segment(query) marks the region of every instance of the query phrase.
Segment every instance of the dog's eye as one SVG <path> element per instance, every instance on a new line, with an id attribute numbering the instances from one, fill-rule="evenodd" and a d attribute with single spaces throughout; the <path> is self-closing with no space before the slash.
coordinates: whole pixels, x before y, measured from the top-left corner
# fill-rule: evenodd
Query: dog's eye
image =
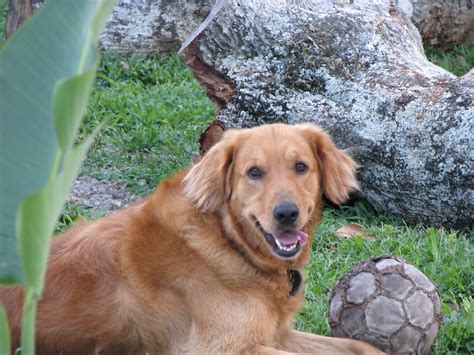
<path id="1" fill-rule="evenodd" d="M 263 177 L 264 174 L 262 170 L 257 167 L 253 166 L 255 167 L 252 167 L 248 170 L 247 175 L 249 178 L 253 180 L 257 180 Z"/>
<path id="2" fill-rule="evenodd" d="M 301 162 L 297 162 L 294 167 L 294 169 L 298 174 L 302 174 L 308 171 L 308 167 L 305 163 Z"/>

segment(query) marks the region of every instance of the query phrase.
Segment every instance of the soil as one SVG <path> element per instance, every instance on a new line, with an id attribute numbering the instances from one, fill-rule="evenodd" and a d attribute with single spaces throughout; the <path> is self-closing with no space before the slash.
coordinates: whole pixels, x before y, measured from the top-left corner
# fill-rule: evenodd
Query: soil
<path id="1" fill-rule="evenodd" d="M 130 203 L 136 200 L 138 196 L 132 195 L 126 190 L 125 186 L 117 182 L 102 182 L 95 178 L 83 175 L 77 178 L 73 185 L 67 202 L 74 203 L 84 208 L 89 210 L 92 216 L 107 214 L 115 211 L 126 206 Z"/>

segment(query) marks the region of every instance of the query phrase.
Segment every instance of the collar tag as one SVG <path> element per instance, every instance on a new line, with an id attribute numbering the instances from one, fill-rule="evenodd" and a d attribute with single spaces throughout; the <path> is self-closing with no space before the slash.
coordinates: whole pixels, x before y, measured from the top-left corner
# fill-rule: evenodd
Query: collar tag
<path id="1" fill-rule="evenodd" d="M 301 273 L 297 270 L 293 269 L 288 269 L 287 272 L 289 282 L 291 286 L 291 288 L 289 292 L 288 293 L 289 296 L 293 296 L 300 290 L 302 282 L 302 277 Z"/>

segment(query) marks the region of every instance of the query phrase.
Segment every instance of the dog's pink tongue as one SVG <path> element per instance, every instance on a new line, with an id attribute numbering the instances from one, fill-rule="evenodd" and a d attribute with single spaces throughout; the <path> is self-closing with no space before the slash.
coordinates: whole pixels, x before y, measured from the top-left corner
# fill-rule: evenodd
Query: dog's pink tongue
<path id="1" fill-rule="evenodd" d="M 301 245 L 304 245 L 308 240 L 308 235 L 302 231 L 293 231 L 291 232 L 285 232 L 281 234 L 275 235 L 274 234 L 275 238 L 277 238 L 281 245 L 285 246 L 289 245 L 293 245 L 299 241 Z"/>

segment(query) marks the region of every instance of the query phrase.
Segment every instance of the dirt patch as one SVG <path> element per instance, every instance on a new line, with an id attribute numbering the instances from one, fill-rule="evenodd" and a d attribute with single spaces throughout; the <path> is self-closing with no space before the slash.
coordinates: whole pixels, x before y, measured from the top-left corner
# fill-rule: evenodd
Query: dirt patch
<path id="1" fill-rule="evenodd" d="M 87 176 L 79 176 L 73 184 L 69 197 L 67 202 L 76 203 L 87 209 L 89 209 L 92 215 L 97 215 L 106 213 L 108 214 L 126 206 L 138 198 L 138 197 L 129 193 L 123 185 L 117 182 L 102 182 L 95 178 Z"/>

